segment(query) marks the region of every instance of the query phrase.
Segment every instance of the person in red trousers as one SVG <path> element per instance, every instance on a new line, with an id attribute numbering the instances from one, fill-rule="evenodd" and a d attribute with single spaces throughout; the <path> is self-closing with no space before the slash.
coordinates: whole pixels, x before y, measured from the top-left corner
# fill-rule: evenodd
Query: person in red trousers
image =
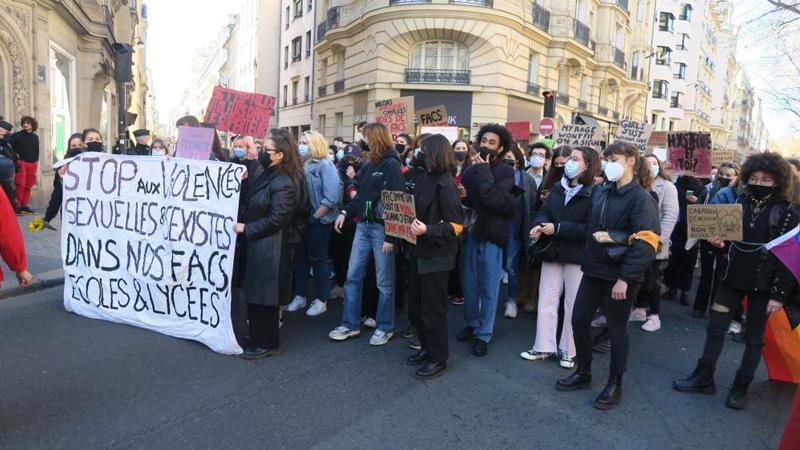
<path id="1" fill-rule="evenodd" d="M 22 130 L 13 134 L 10 140 L 11 146 L 18 157 L 17 166 L 17 170 L 15 178 L 17 213 L 26 214 L 34 214 L 29 205 L 31 191 L 36 185 L 39 157 L 39 139 L 37 134 L 38 124 L 34 117 L 26 116 L 21 119 L 21 124 Z"/>
<path id="2" fill-rule="evenodd" d="M 20 287 L 27 287 L 31 284 L 32 276 L 27 270 L 26 254 L 22 235 L 17 218 L 9 200 L 5 193 L 0 190 L 0 256 L 9 268 L 15 272 Z M 2 270 L 0 270 L 0 286 L 2 286 L 3 276 Z"/>

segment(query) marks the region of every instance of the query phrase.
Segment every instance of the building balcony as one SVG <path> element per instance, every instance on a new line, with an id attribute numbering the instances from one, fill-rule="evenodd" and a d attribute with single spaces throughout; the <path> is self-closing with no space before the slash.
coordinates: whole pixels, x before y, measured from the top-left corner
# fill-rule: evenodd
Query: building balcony
<path id="1" fill-rule="evenodd" d="M 527 92 L 528 94 L 536 96 L 540 95 L 540 88 L 537 84 L 533 83 L 528 83 Z"/>
<path id="2" fill-rule="evenodd" d="M 576 19 L 575 18 L 573 29 L 574 35 L 574 39 L 580 43 L 586 46 L 591 48 L 590 43 L 590 29 L 587 25 Z"/>
<path id="3" fill-rule="evenodd" d="M 616 0 L 616 4 L 626 11 L 629 11 L 629 4 L 628 0 Z"/>
<path id="4" fill-rule="evenodd" d="M 613 112 L 612 116 L 614 120 L 619 120 L 621 116 L 619 112 Z"/>
<path id="5" fill-rule="evenodd" d="M 468 85 L 470 82 L 470 70 L 418 69 L 407 68 L 405 71 L 405 83 L 412 83 L 447 84 L 462 85 Z"/>
<path id="6" fill-rule="evenodd" d="M 644 70 L 644 68 L 641 68 L 636 66 L 632 66 L 630 76 L 631 80 L 638 81 L 645 81 Z"/>
<path id="7" fill-rule="evenodd" d="M 569 95 L 564 94 L 558 94 L 556 100 L 558 104 L 567 105 L 568 107 L 570 99 Z"/>
<path id="8" fill-rule="evenodd" d="M 578 108 L 579 110 L 588 111 L 588 102 L 584 100 L 579 100 L 578 103 Z"/>
<path id="9" fill-rule="evenodd" d="M 316 42 L 319 42 L 325 39 L 326 32 L 327 28 L 327 25 L 325 20 L 324 20 L 319 24 L 317 26 Z"/>
<path id="10" fill-rule="evenodd" d="M 325 85 L 318 87 L 318 97 L 323 97 L 327 95 L 327 86 Z"/>
<path id="11" fill-rule="evenodd" d="M 431 3 L 431 0 L 390 0 L 389 4 L 392 5 L 396 5 L 415 4 L 427 4 Z"/>
<path id="12" fill-rule="evenodd" d="M 543 31 L 549 33 L 550 11 L 535 2 L 533 5 L 533 25 Z"/>
<path id="13" fill-rule="evenodd" d="M 652 98 L 657 99 L 667 99 L 667 94 L 662 92 L 653 92 L 652 97 Z"/>
<path id="14" fill-rule="evenodd" d="M 598 114 L 602 116 L 607 116 L 608 114 L 608 109 L 607 107 L 599 106 L 598 109 Z"/>
<path id="15" fill-rule="evenodd" d="M 301 55 L 299 54 L 297 54 L 292 56 L 292 63 L 297 62 L 299 62 L 301 59 Z"/>
<path id="16" fill-rule="evenodd" d="M 489 7 L 489 8 L 493 7 L 493 0 L 449 0 L 449 4 L 454 4 L 469 5 L 474 6 Z"/>
<path id="17" fill-rule="evenodd" d="M 336 80 L 334 84 L 334 93 L 337 93 L 343 91 L 345 88 L 345 81 L 343 80 Z"/>
<path id="18" fill-rule="evenodd" d="M 328 9 L 326 19 L 327 29 L 331 29 L 339 26 L 340 16 L 340 6 L 335 6 Z"/>
<path id="19" fill-rule="evenodd" d="M 614 48 L 614 64 L 624 70 L 627 68 L 626 57 L 626 56 L 624 52 L 618 48 Z"/>

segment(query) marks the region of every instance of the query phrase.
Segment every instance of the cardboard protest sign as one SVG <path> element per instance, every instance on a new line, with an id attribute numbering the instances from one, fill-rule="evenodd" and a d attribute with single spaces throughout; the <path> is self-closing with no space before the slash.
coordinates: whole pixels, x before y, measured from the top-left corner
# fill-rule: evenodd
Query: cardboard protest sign
<path id="1" fill-rule="evenodd" d="M 273 114 L 276 101 L 275 97 L 262 94 L 243 92 L 216 86 L 206 110 L 204 121 L 215 125 L 218 130 L 258 138 L 265 138 L 269 127 L 269 122 Z"/>
<path id="2" fill-rule="evenodd" d="M 421 109 L 416 111 L 416 116 L 418 120 L 418 124 L 422 127 L 437 126 L 448 126 L 448 114 L 445 105 L 440 105 L 431 108 Z"/>
<path id="3" fill-rule="evenodd" d="M 512 136 L 515 141 L 525 141 L 527 142 L 530 138 L 531 131 L 530 128 L 531 125 L 529 121 L 523 122 L 507 122 L 505 126 L 511 132 Z"/>
<path id="4" fill-rule="evenodd" d="M 397 135 L 404 133 L 413 134 L 415 130 L 414 119 L 414 97 L 409 96 L 394 99 L 375 102 L 375 121 L 386 125 L 390 132 L 393 140 L 397 138 Z"/>
<path id="5" fill-rule="evenodd" d="M 66 310 L 90 318 L 129 324 L 179 338 L 196 340 L 223 354 L 242 353 L 233 332 L 230 313 L 232 272 L 236 237 L 232 227 L 237 221 L 238 204 L 244 167 L 236 164 L 185 159 L 144 158 L 85 152 L 71 161 L 63 178 L 63 193 L 61 253 L 65 276 L 64 305 Z"/>
<path id="6" fill-rule="evenodd" d="M 214 129 L 202 127 L 194 127 L 182 126 L 178 128 L 179 135 L 176 145 L 175 157 L 199 160 L 208 160 L 211 152 L 214 136 Z"/>
<path id="7" fill-rule="evenodd" d="M 382 191 L 382 201 L 384 208 L 384 212 L 383 216 L 386 235 L 403 239 L 412 244 L 417 244 L 417 238 L 411 232 L 411 226 L 416 217 L 414 196 L 405 192 L 397 191 Z"/>
<path id="8" fill-rule="evenodd" d="M 688 205 L 687 210 L 688 239 L 709 239 L 716 236 L 723 240 L 730 240 L 739 241 L 743 239 L 742 220 L 742 204 L 718 204 L 714 205 Z"/>
<path id="9" fill-rule="evenodd" d="M 711 143 L 711 137 L 710 133 L 704 132 L 670 132 L 667 137 L 668 157 L 672 175 L 691 175 L 699 177 L 710 177 L 711 171 L 711 157 L 710 153 Z"/>
<path id="10" fill-rule="evenodd" d="M 652 147 L 667 148 L 667 138 L 668 132 L 660 131 L 652 131 L 647 143 L 647 147 Z"/>
<path id="11" fill-rule="evenodd" d="M 563 124 L 558 130 L 554 136 L 554 147 L 565 145 L 573 147 L 580 146 L 585 146 L 592 147 L 599 150 L 601 145 L 600 140 L 596 138 L 599 127 L 587 125 Z"/>
<path id="12" fill-rule="evenodd" d="M 712 166 L 718 167 L 722 164 L 728 162 L 734 162 L 735 158 L 735 150 L 731 149 L 713 149 L 711 153 L 712 162 Z"/>
<path id="13" fill-rule="evenodd" d="M 449 140 L 451 145 L 458 137 L 458 127 L 439 126 L 441 127 L 421 127 L 421 133 L 436 134 L 440 134 L 444 136 Z"/>
<path id="14" fill-rule="evenodd" d="M 638 122 L 626 119 L 621 121 L 620 125 L 617 129 L 615 136 L 615 142 L 622 142 L 634 145 L 643 153 L 645 150 L 652 132 L 652 125 L 648 123 Z"/>

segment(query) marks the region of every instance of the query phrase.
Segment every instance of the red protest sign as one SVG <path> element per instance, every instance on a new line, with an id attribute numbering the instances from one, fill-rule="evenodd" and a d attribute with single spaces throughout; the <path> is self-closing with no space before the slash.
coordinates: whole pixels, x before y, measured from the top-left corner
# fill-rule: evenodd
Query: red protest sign
<path id="1" fill-rule="evenodd" d="M 711 173 L 711 137 L 710 133 L 702 132 L 669 132 L 667 137 L 668 157 L 671 167 L 671 173 L 674 175 L 690 175 L 698 177 L 710 177 Z"/>
<path id="2" fill-rule="evenodd" d="M 550 118 L 542 118 L 539 123 L 538 129 L 539 135 L 544 136 L 548 136 L 552 135 L 555 129 L 555 122 Z"/>
<path id="3" fill-rule="evenodd" d="M 515 141 L 528 141 L 530 137 L 530 122 L 526 121 L 524 122 L 507 122 L 505 126 L 511 132 L 512 136 Z"/>
<path id="4" fill-rule="evenodd" d="M 215 125 L 218 130 L 254 137 L 261 138 L 266 136 L 275 105 L 275 97 L 262 94 L 241 92 L 216 85 L 206 111 L 204 121 Z"/>
<path id="5" fill-rule="evenodd" d="M 397 135 L 404 133 L 413 134 L 415 129 L 414 120 L 414 96 L 408 96 L 394 99 L 375 102 L 375 118 L 376 122 L 382 123 L 388 128 L 393 140 L 397 138 Z"/>

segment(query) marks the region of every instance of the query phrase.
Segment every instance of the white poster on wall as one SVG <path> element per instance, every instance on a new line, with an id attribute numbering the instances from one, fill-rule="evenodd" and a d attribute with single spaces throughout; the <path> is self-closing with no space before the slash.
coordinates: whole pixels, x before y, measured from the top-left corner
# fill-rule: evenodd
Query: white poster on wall
<path id="1" fill-rule="evenodd" d="M 236 164 L 184 159 L 84 153 L 70 161 L 63 179 L 62 234 L 61 238 L 62 260 L 65 274 L 64 303 L 66 310 L 86 317 L 128 324 L 180 338 L 196 340 L 223 354 L 242 353 L 233 333 L 230 313 L 232 269 L 236 237 L 232 229 L 237 219 L 238 202 L 244 167 Z"/>

